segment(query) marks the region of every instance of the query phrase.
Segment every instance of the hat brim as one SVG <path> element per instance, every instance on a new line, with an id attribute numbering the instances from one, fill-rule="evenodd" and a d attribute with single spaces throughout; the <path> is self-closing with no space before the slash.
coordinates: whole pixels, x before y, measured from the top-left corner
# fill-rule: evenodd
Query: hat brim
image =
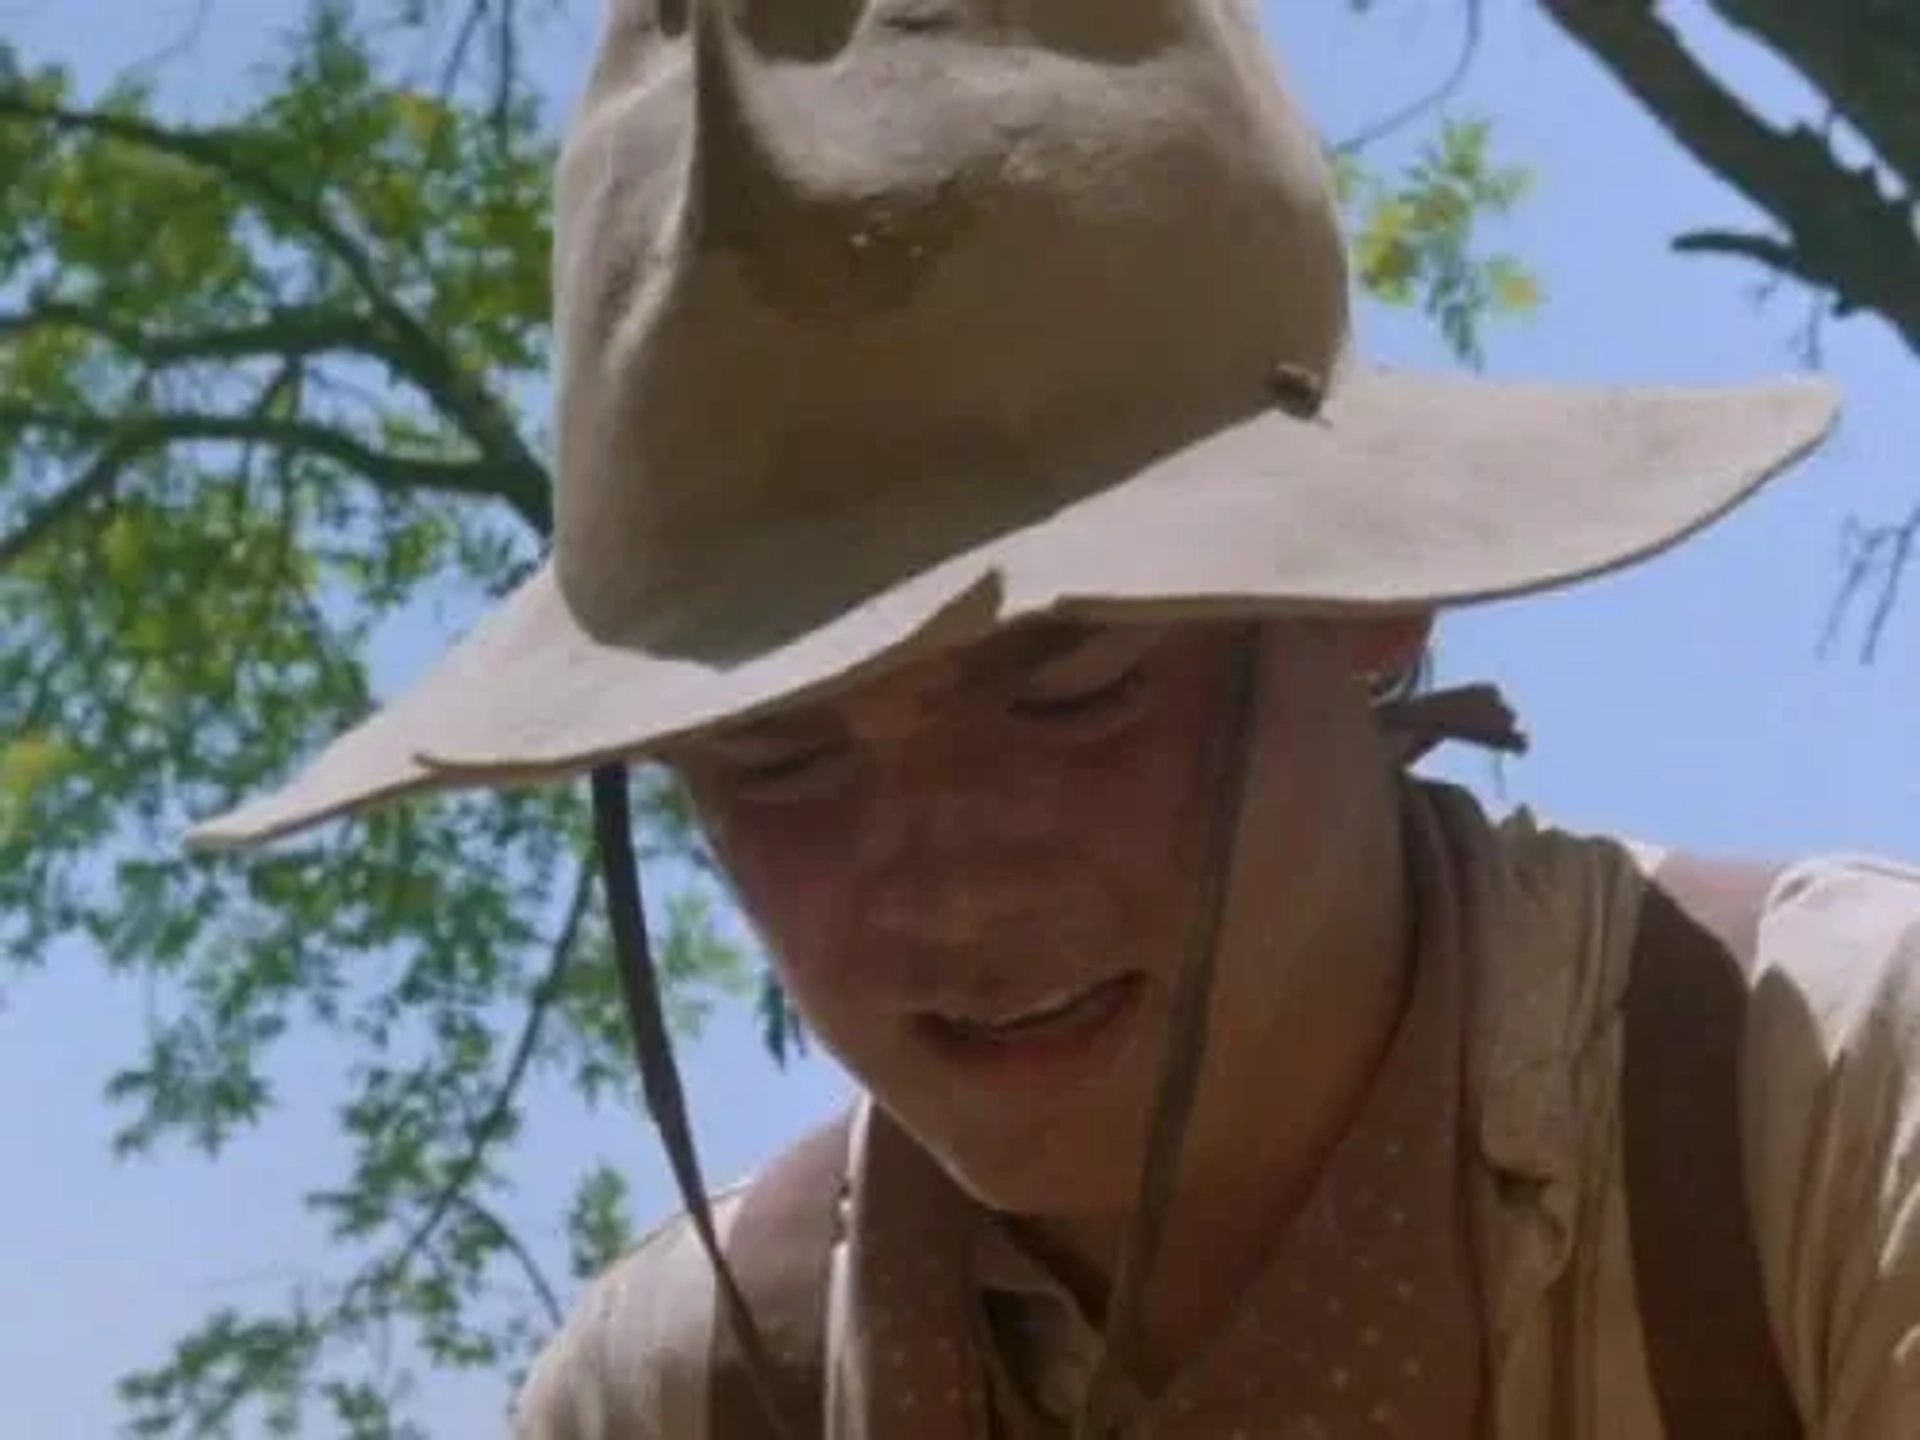
<path id="1" fill-rule="evenodd" d="M 1820 442 L 1838 414 L 1834 388 L 1812 377 L 1714 388 L 1533 385 L 1354 368 L 1343 376 L 1318 416 L 1303 420 L 1274 409 L 1219 432 L 1095 493 L 997 530 L 979 516 L 981 486 L 911 491 L 912 508 L 825 518 L 784 534 L 760 556 L 732 556 L 672 639 L 595 636 L 581 628 L 550 562 L 397 701 L 333 743 L 285 788 L 193 829 L 187 842 L 207 850 L 256 844 L 414 793 L 556 780 L 843 686 L 867 674 L 1028 619 L 1061 615 L 1144 619 L 1265 613 L 1330 614 L 1454 607 L 1568 585 L 1646 559 L 1715 520 Z"/>

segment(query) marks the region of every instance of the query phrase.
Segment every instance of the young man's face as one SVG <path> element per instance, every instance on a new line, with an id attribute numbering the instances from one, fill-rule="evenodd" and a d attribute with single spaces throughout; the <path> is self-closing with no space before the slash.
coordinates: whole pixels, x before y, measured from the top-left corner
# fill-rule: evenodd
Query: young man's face
<path id="1" fill-rule="evenodd" d="M 1235 1125 L 1262 1109 L 1287 1057 L 1273 1053 L 1274 1020 L 1298 990 L 1287 961 L 1317 942 L 1327 878 L 1347 853 L 1349 777 L 1378 773 L 1382 756 L 1369 719 L 1361 672 L 1406 660 L 1410 630 L 1273 623 L 1254 631 L 1209 625 L 1167 629 L 1034 627 L 881 679 L 834 703 L 711 739 L 677 758 L 717 852 L 806 1021 L 855 1077 L 978 1197 L 1001 1210 L 1040 1215 L 1109 1210 L 1130 1201 L 1175 975 L 1187 958 L 1196 889 L 1219 799 L 1206 784 L 1210 743 L 1223 722 L 1237 644 L 1258 645 L 1258 710 L 1238 893 L 1217 979 L 1209 1054 L 1192 1144 L 1232 1146 Z"/>

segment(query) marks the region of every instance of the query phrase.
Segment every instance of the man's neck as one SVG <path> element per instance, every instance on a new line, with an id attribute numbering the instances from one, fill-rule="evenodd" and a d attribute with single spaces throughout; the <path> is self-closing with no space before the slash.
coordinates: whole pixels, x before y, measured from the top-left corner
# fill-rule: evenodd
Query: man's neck
<path id="1" fill-rule="evenodd" d="M 1411 987 L 1414 929 L 1402 882 L 1378 886 L 1339 955 L 1312 956 L 1315 972 L 1331 982 L 1290 1008 L 1268 1049 L 1277 1062 L 1258 1101 L 1243 1095 L 1213 1096 L 1212 1117 L 1196 1112 L 1182 1155 L 1182 1178 L 1167 1220 L 1142 1313 L 1142 1353 L 1132 1358 L 1134 1382 L 1155 1391 L 1196 1355 L 1229 1319 L 1246 1288 L 1302 1209 L 1363 1106 L 1406 1013 Z M 1094 1324 L 1104 1323 L 1108 1285 L 1126 1230 L 1125 1214 L 1056 1218 L 1019 1227 L 1024 1243 L 1073 1294 Z M 1372 873 L 1403 877 L 1404 856 L 1396 834 L 1388 864 Z M 1233 1123 L 1218 1121 L 1222 1106 Z"/>

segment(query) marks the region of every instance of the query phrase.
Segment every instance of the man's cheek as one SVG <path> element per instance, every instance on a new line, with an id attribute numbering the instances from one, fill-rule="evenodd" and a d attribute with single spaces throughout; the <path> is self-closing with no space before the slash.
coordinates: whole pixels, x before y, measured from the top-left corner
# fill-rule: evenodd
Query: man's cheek
<path id="1" fill-rule="evenodd" d="M 829 1002 L 835 992 L 860 985 L 860 958 L 866 952 L 853 921 L 855 913 L 842 897 L 815 886 L 811 894 L 785 894 L 780 903 L 763 906 L 757 917 L 758 930 L 788 988 L 806 992 Z"/>

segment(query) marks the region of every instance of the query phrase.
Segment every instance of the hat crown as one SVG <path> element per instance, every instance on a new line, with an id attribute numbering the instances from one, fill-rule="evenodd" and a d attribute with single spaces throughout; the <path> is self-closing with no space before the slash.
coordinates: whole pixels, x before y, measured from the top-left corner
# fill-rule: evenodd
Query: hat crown
<path id="1" fill-rule="evenodd" d="M 606 0 L 609 21 L 559 175 L 555 262 L 559 465 L 553 554 L 422 683 L 337 741 L 288 787 L 195 831 L 200 844 L 249 844 L 424 790 L 556 779 L 832 693 L 862 677 L 1042 616 L 1153 619 L 1423 611 L 1550 589 L 1647 559 L 1727 511 L 1829 433 L 1837 397 L 1817 381 L 1717 387 L 1520 384 L 1382 370 L 1349 353 L 1346 269 L 1333 192 L 1316 136 L 1282 92 L 1244 0 Z"/>
<path id="2" fill-rule="evenodd" d="M 1327 376 L 1346 347 L 1347 273 L 1331 186 L 1313 129 L 1284 93 L 1241 0 L 613 0 L 583 108 L 567 141 L 559 184 L 555 276 L 560 361 L 556 573 L 582 623 L 611 639 L 661 633 L 779 560 L 783 541 L 822 516 L 869 510 L 891 540 L 847 561 L 852 594 L 1046 513 L 1268 402 L 1267 380 L 1281 366 Z M 918 557 L 897 532 L 937 490 L 944 529 Z"/>

